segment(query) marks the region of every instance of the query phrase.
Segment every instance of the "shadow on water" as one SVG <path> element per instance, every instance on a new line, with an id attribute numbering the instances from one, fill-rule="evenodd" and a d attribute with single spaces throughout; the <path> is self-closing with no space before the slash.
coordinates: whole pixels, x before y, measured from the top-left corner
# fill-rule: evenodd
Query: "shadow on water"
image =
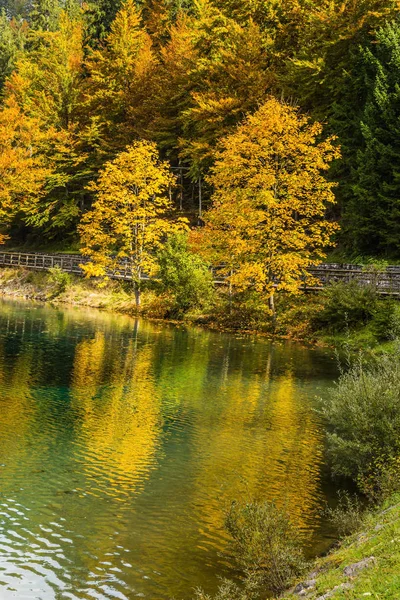
<path id="1" fill-rule="evenodd" d="M 271 499 L 286 507 L 304 534 L 305 548 L 320 552 L 330 544 L 330 534 L 319 513 L 332 491 L 323 475 L 323 428 L 314 409 L 314 396 L 323 394 L 337 374 L 334 357 L 323 351 L 306 349 L 296 345 L 134 320 L 128 317 L 87 310 L 50 308 L 34 303 L 0 302 L 0 595 L 2 599 L 130 599 L 143 596 L 150 599 L 191 598 L 193 587 L 202 586 L 212 593 L 218 585 L 218 575 L 230 576 L 230 567 L 220 555 L 227 541 L 222 528 L 224 508 L 233 499 L 245 494 L 252 498 Z"/>

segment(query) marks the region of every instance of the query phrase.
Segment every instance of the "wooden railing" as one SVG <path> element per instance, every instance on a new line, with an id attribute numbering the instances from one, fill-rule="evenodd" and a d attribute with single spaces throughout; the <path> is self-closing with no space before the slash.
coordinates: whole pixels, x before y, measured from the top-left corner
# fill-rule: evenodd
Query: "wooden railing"
<path id="1" fill-rule="evenodd" d="M 90 261 L 89 258 L 80 255 L 66 254 L 23 253 L 14 252 L 0 252 L 0 267 L 20 267 L 35 270 L 48 270 L 56 266 L 60 267 L 63 271 L 81 276 L 85 274 L 80 266 Z M 117 280 L 131 280 L 132 278 L 128 264 L 121 261 L 117 268 L 107 272 L 108 277 Z M 141 279 L 148 280 L 148 276 L 142 275 Z"/>
<path id="2" fill-rule="evenodd" d="M 374 285 L 380 294 L 387 295 L 400 295 L 400 266 L 389 266 L 385 269 L 379 270 L 359 265 L 343 264 L 322 264 L 308 270 L 309 274 L 315 280 L 311 282 L 309 277 L 305 275 L 303 288 L 310 291 L 320 289 L 326 285 L 335 282 L 345 282 L 356 281 L 361 285 Z M 76 254 L 57 254 L 6 252 L 0 252 L 0 267 L 20 267 L 35 270 L 47 270 L 58 265 L 63 271 L 81 276 L 84 274 L 81 265 L 89 262 L 89 258 Z M 128 264 L 122 261 L 117 268 L 106 273 L 111 279 L 120 280 L 131 280 L 132 278 Z M 227 277 L 218 269 L 213 269 L 214 281 L 216 285 L 224 285 Z M 148 280 L 149 276 L 143 275 L 142 280 Z"/>
<path id="3" fill-rule="evenodd" d="M 377 269 L 372 266 L 367 266 L 347 264 L 321 264 L 308 270 L 311 276 L 318 280 L 319 283 L 310 285 L 305 278 L 305 288 L 309 290 L 321 288 L 328 284 L 339 282 L 348 283 L 354 281 L 358 282 L 361 286 L 374 286 L 380 295 L 400 295 L 400 266 L 388 266 L 385 268 Z"/>

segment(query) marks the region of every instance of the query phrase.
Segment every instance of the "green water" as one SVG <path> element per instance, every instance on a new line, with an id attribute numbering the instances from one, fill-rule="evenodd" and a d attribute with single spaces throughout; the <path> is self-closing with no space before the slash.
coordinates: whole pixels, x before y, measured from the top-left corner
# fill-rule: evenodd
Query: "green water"
<path id="1" fill-rule="evenodd" d="M 36 304 L 1 301 L 0 310 L 0 600 L 129 599 L 136 598 L 189 600 L 196 585 L 215 592 L 219 575 L 232 576 L 231 567 L 223 555 L 227 539 L 221 527 L 225 505 L 239 496 L 273 499 L 286 506 L 303 532 L 306 550 L 323 550 L 330 542 L 330 533 L 319 512 L 330 492 L 323 470 L 323 428 L 314 409 L 315 396 L 324 394 L 336 374 L 335 362 L 329 353 L 301 348 L 297 345 L 145 322 L 100 312 L 46 307 Z"/>

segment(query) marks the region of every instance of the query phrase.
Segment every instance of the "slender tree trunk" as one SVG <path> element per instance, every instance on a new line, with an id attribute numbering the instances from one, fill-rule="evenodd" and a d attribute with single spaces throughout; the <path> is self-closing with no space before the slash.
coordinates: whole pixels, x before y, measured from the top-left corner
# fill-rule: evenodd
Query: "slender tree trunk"
<path id="1" fill-rule="evenodd" d="M 230 273 L 229 284 L 229 313 L 231 316 L 232 312 L 232 305 L 233 291 L 231 279 L 233 274 L 233 270 L 231 269 Z"/>
<path id="2" fill-rule="evenodd" d="M 272 319 L 273 329 L 275 329 L 276 325 L 276 313 L 274 297 L 274 292 L 272 292 L 270 296 L 268 301 L 269 307 L 271 311 L 272 315 Z"/>
<path id="3" fill-rule="evenodd" d="M 134 286 L 134 290 L 136 307 L 139 308 L 140 308 L 141 304 L 141 295 L 140 282 L 135 282 Z"/>

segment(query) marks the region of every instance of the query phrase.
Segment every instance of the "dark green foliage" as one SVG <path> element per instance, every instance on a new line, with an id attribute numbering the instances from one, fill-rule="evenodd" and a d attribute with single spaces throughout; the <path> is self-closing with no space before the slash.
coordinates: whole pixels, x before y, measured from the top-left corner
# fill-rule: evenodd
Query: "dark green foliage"
<path id="1" fill-rule="evenodd" d="M 109 32 L 113 21 L 122 4 L 122 0 L 91 0 L 87 5 L 85 12 L 85 18 L 87 25 L 87 31 L 89 42 L 93 45 L 97 45 L 99 41 L 103 40 Z"/>
<path id="2" fill-rule="evenodd" d="M 347 536 L 361 529 L 365 516 L 365 508 L 358 495 L 353 495 L 344 490 L 338 492 L 338 504 L 333 508 L 328 507 L 324 512 L 338 534 L 340 538 Z"/>
<path id="3" fill-rule="evenodd" d="M 340 173 L 342 179 L 341 184 L 345 241 L 352 251 L 380 254 L 397 255 L 400 249 L 400 121 L 400 24 L 397 20 L 386 24 L 376 34 L 376 38 L 359 50 L 344 95 L 350 100 L 337 106 L 335 114 L 336 121 L 343 120 L 339 137 L 343 144 L 345 169 Z"/>
<path id="4" fill-rule="evenodd" d="M 313 325 L 315 329 L 326 329 L 332 332 L 337 332 L 346 331 L 347 328 L 364 325 L 372 319 L 376 311 L 378 303 L 378 298 L 374 286 L 365 286 L 359 285 L 356 281 L 351 283 L 338 283 L 330 285 L 321 292 L 323 307 L 313 318 Z"/>
<path id="5" fill-rule="evenodd" d="M 163 290 L 172 294 L 175 301 L 175 311 L 178 313 L 183 313 L 194 307 L 202 308 L 210 304 L 212 300 L 214 291 L 212 275 L 207 266 L 199 256 L 189 251 L 186 236 L 182 235 L 178 235 L 168 240 L 165 246 L 159 254 L 158 258 L 159 266 L 159 275 Z"/>
<path id="6" fill-rule="evenodd" d="M 374 333 L 378 341 L 385 341 L 392 340 L 400 336 L 400 306 L 397 300 L 387 299 L 379 302 L 377 309 L 373 317 L 372 324 Z"/>
<path id="7" fill-rule="evenodd" d="M 328 425 L 328 454 L 333 474 L 350 478 L 359 484 L 363 490 L 368 481 L 370 487 L 374 487 L 388 462 L 398 460 L 400 456 L 400 350 L 394 355 L 385 354 L 366 365 L 360 360 L 355 364 L 351 365 L 348 371 L 342 374 L 336 386 L 322 402 L 322 412 Z"/>

